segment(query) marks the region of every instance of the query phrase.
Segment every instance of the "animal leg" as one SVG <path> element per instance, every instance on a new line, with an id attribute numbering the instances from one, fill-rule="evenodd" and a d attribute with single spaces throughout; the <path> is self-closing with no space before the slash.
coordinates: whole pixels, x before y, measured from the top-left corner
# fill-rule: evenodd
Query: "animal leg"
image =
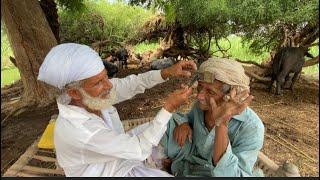
<path id="1" fill-rule="evenodd" d="M 286 77 L 284 73 L 285 72 L 281 72 L 277 77 L 276 91 L 276 95 L 282 95 L 282 94 L 281 90 L 283 86 L 285 81 L 285 77 Z"/>
<path id="2" fill-rule="evenodd" d="M 293 87 L 298 77 L 301 72 L 302 71 L 298 72 L 295 72 L 293 78 L 292 77 L 292 82 L 290 88 L 290 89 L 293 93 Z"/>
<path id="3" fill-rule="evenodd" d="M 269 92 L 273 92 L 272 91 L 273 84 L 276 78 L 275 75 L 272 75 L 271 81 L 269 85 L 268 90 Z"/>

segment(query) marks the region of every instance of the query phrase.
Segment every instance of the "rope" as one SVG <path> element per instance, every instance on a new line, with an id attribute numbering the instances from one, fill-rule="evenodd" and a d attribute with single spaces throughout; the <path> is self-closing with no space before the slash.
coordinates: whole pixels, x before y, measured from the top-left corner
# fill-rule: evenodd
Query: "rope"
<path id="1" fill-rule="evenodd" d="M 291 146 L 290 148 L 288 145 L 287 145 L 279 141 L 267 134 L 265 134 L 266 136 L 267 137 L 280 144 L 293 152 L 297 153 L 297 154 L 299 153 L 306 158 L 312 161 L 312 162 L 316 162 L 316 160 L 309 156 L 304 152 L 300 150 L 296 147 L 284 139 L 278 136 L 277 137 Z M 293 148 L 295 149 L 292 149 Z"/>

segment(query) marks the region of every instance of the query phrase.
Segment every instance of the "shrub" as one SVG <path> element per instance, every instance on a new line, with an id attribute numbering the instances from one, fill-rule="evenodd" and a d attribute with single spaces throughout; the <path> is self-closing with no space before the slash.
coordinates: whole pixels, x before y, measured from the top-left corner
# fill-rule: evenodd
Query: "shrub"
<path id="1" fill-rule="evenodd" d="M 130 38 L 135 37 L 139 28 L 143 25 L 144 21 L 152 15 L 152 13 L 150 10 L 146 10 L 140 7 L 127 5 L 121 2 L 111 3 L 104 1 L 98 1 L 94 2 L 85 2 L 85 9 L 81 12 L 75 12 L 63 10 L 59 9 L 60 30 L 61 42 L 77 42 L 86 44 L 90 44 L 96 41 L 109 39 L 111 41 L 120 43 Z"/>

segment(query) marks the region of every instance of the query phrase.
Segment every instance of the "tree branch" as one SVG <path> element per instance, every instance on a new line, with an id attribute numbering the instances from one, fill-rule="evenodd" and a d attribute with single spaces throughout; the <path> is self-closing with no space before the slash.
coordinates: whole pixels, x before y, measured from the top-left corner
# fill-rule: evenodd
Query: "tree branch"
<path id="1" fill-rule="evenodd" d="M 302 46 L 309 46 L 307 45 L 313 42 L 318 38 L 319 34 L 319 28 L 317 28 L 312 32 L 313 33 L 304 38 L 302 42 L 301 43 Z"/>
<path id="2" fill-rule="evenodd" d="M 249 71 L 245 71 L 245 72 L 248 76 L 261 82 L 269 82 L 272 80 L 269 78 L 262 77 L 254 73 Z"/>
<path id="3" fill-rule="evenodd" d="M 252 64 L 264 69 L 267 68 L 272 68 L 270 67 L 269 66 L 260 64 L 254 61 L 248 60 L 250 61 L 244 61 L 236 58 L 235 60 L 241 63 L 248 64 Z"/>
<path id="4" fill-rule="evenodd" d="M 315 57 L 307 61 L 305 61 L 303 67 L 306 67 L 314 65 L 319 63 L 319 56 L 318 56 L 316 57 Z"/>
<path id="5" fill-rule="evenodd" d="M 17 66 L 16 62 L 15 57 L 14 59 L 11 55 L 9 58 L 9 59 L 14 65 L 16 68 Z"/>
<path id="6" fill-rule="evenodd" d="M 317 43 L 313 43 L 307 46 L 309 48 L 315 46 L 319 44 L 319 42 L 315 42 Z"/>

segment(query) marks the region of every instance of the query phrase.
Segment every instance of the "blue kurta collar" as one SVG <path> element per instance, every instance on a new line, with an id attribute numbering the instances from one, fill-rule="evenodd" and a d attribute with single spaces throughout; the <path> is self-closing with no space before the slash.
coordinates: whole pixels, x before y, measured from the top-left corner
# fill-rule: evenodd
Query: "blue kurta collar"
<path id="1" fill-rule="evenodd" d="M 247 109 L 249 108 L 247 108 L 238 115 L 233 116 L 232 118 L 243 122 L 244 121 L 247 119 Z"/>

